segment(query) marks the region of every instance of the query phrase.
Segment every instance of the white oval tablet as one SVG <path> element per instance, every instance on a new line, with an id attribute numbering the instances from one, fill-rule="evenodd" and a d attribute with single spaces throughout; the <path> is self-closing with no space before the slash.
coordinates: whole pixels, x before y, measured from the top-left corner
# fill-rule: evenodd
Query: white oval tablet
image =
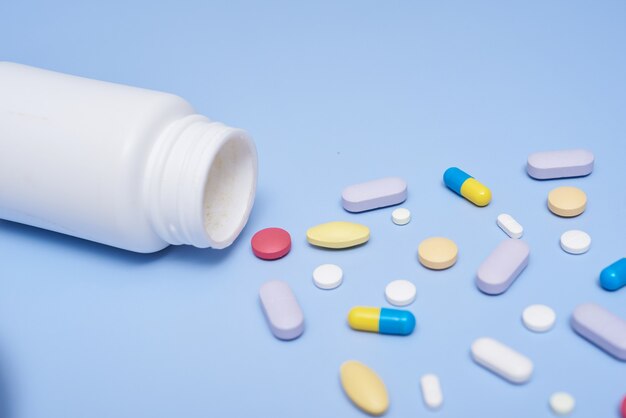
<path id="1" fill-rule="evenodd" d="M 414 284 L 409 281 L 405 280 L 394 280 L 387 285 L 385 289 L 385 296 L 388 302 L 393 305 L 398 306 L 405 306 L 411 304 L 415 300 L 416 294 L 416 288 Z"/>
<path id="2" fill-rule="evenodd" d="M 405 208 L 397 208 L 399 209 L 395 209 L 392 213 L 392 220 L 394 224 L 399 225 L 405 225 L 409 223 L 411 219 L 411 214 L 409 210 Z"/>
<path id="3" fill-rule="evenodd" d="M 575 406 L 575 400 L 569 393 L 563 392 L 557 392 L 552 394 L 549 400 L 550 407 L 555 414 L 560 415 L 566 415 L 570 414 L 573 410 Z"/>
<path id="4" fill-rule="evenodd" d="M 342 193 L 342 202 L 344 209 L 350 212 L 361 212 L 378 208 L 395 205 L 404 202 L 407 198 L 407 184 L 404 179 L 397 177 L 386 177 L 346 187 Z"/>
<path id="5" fill-rule="evenodd" d="M 316 268 L 313 272 L 313 280 L 315 285 L 319 288 L 327 290 L 333 289 L 337 287 L 342 283 L 343 273 L 342 269 L 338 266 L 333 264 L 322 264 Z"/>
<path id="6" fill-rule="evenodd" d="M 475 340 L 471 347 L 471 353 L 475 362 L 512 383 L 521 384 L 526 382 L 531 378 L 533 370 L 533 364 L 531 360 L 509 347 L 491 338 L 480 338 Z"/>
<path id="7" fill-rule="evenodd" d="M 427 374 L 422 376 L 420 380 L 420 384 L 424 401 L 427 407 L 431 409 L 436 409 L 440 407 L 443 402 L 443 395 L 438 376 L 433 374 Z"/>
<path id="8" fill-rule="evenodd" d="M 500 214 L 497 218 L 497 225 L 510 237 L 515 239 L 519 239 L 523 234 L 523 228 L 511 215 L 505 214 Z"/>
<path id="9" fill-rule="evenodd" d="M 556 320 L 556 315 L 553 309 L 545 305 L 539 304 L 534 304 L 525 308 L 522 314 L 522 320 L 525 326 L 530 330 L 536 332 L 546 332 L 552 328 Z"/>
<path id="10" fill-rule="evenodd" d="M 588 251 L 590 247 L 591 243 L 591 238 L 586 232 L 579 230 L 569 230 L 562 234 L 560 240 L 560 244 L 563 250 L 571 254 L 582 254 Z"/>
<path id="11" fill-rule="evenodd" d="M 563 150 L 539 152 L 530 154 L 527 161 L 527 171 L 530 176 L 536 179 L 551 179 L 572 177 L 585 176 L 592 172 L 594 164 L 594 156 L 592 152 L 584 149 L 572 149 L 568 150 Z"/>

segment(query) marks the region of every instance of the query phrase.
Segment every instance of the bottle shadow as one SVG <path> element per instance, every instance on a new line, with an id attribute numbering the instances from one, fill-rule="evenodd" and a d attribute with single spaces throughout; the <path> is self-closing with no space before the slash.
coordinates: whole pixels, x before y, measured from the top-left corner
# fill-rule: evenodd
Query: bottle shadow
<path id="1" fill-rule="evenodd" d="M 56 251 L 82 257 L 106 259 L 113 262 L 135 266 L 145 265 L 167 260 L 187 263 L 191 262 L 203 264 L 218 264 L 226 259 L 240 245 L 242 240 L 238 239 L 230 246 L 225 249 L 219 250 L 209 248 L 203 249 L 188 245 L 170 246 L 155 253 L 138 253 L 98 243 L 64 234 L 6 220 L 0 220 L 0 233 L 6 242 L 21 240 L 29 244 L 39 245 L 38 251 L 47 246 L 52 251 Z"/>

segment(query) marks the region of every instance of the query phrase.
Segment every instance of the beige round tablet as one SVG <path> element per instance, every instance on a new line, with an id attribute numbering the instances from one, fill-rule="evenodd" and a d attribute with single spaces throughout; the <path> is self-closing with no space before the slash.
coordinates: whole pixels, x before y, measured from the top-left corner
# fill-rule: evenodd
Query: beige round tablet
<path id="1" fill-rule="evenodd" d="M 586 194 L 580 189 L 575 187 L 566 186 L 553 189 L 548 195 L 548 206 L 551 212 L 562 217 L 574 217 L 583 213 L 586 207 L 587 199 Z"/>
<path id="2" fill-rule="evenodd" d="M 457 245 L 452 240 L 441 237 L 432 237 L 424 240 L 419 244 L 418 251 L 418 257 L 421 264 L 430 269 L 439 270 L 446 269 L 454 265 L 457 259 L 458 251 Z"/>

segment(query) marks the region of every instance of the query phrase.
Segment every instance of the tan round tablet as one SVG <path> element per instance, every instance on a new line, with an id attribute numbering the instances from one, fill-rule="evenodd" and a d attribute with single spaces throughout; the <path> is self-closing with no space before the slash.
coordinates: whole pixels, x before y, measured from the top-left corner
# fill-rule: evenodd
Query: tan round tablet
<path id="1" fill-rule="evenodd" d="M 458 251 L 457 245 L 452 240 L 441 237 L 432 237 L 424 240 L 419 244 L 418 251 L 418 257 L 421 264 L 429 269 L 440 270 L 446 269 L 454 265 L 457 259 Z"/>
<path id="2" fill-rule="evenodd" d="M 585 193 L 580 189 L 575 187 L 566 186 L 553 189 L 548 195 L 548 206 L 551 212 L 562 217 L 574 217 L 583 213 L 586 207 L 587 198 Z"/>

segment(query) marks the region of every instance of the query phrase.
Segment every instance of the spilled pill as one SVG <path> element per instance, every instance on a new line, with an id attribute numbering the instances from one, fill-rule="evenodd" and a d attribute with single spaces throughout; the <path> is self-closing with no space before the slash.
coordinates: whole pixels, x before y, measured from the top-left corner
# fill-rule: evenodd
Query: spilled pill
<path id="1" fill-rule="evenodd" d="M 527 161 L 527 172 L 530 177 L 540 180 L 573 177 L 586 176 L 592 172 L 594 164 L 594 156 L 592 152 L 582 149 L 572 149 L 570 150 L 565 150 L 538 152 L 529 155 Z"/>
<path id="2" fill-rule="evenodd" d="M 364 243 L 369 240 L 370 232 L 369 228 L 360 224 L 349 222 L 328 222 L 330 223 L 321 224 L 308 229 L 306 233 L 307 240 L 311 245 L 334 249 L 341 249 L 356 246 Z"/>
<path id="3" fill-rule="evenodd" d="M 475 340 L 471 347 L 471 353 L 475 362 L 512 383 L 521 384 L 526 382 L 531 378 L 533 370 L 533 364 L 531 360 L 509 347 L 491 338 L 480 338 Z"/>
<path id="4" fill-rule="evenodd" d="M 266 228 L 255 233 L 251 240 L 251 245 L 253 253 L 259 258 L 267 260 L 274 260 L 285 256 L 291 250 L 291 238 L 289 233 L 283 229 L 274 227 L 272 228 Z"/>
<path id="5" fill-rule="evenodd" d="M 497 224 L 510 238 L 519 239 L 523 234 L 523 228 L 511 215 L 507 214 L 500 214 L 497 218 Z"/>
<path id="6" fill-rule="evenodd" d="M 560 238 L 560 243 L 561 247 L 564 251 L 568 253 L 577 255 L 585 253 L 589 250 L 591 243 L 591 238 L 586 232 L 578 230 L 570 230 L 563 233 Z"/>
<path id="7" fill-rule="evenodd" d="M 405 306 L 411 304 L 415 300 L 416 294 L 416 288 L 414 284 L 407 280 L 394 280 L 387 285 L 385 289 L 385 296 L 388 302 L 393 305 L 398 306 Z"/>
<path id="8" fill-rule="evenodd" d="M 409 210 L 405 208 L 397 208 L 399 209 L 395 209 L 392 213 L 392 222 L 397 225 L 405 225 L 409 223 L 411 219 L 411 214 Z"/>
<path id="9" fill-rule="evenodd" d="M 346 187 L 342 193 L 342 202 L 344 209 L 350 212 L 361 212 L 378 208 L 395 205 L 404 202 L 407 197 L 407 185 L 406 181 L 398 177 L 386 177 Z"/>
<path id="10" fill-rule="evenodd" d="M 626 396 L 624 396 L 624 397 L 621 404 L 621 410 L 622 418 L 626 418 Z"/>
<path id="11" fill-rule="evenodd" d="M 435 270 L 441 270 L 446 269 L 454 265 L 457 261 L 458 249 L 457 245 L 450 239 L 442 237 L 431 237 L 422 241 L 418 247 L 418 261 L 425 267 Z"/>
<path id="12" fill-rule="evenodd" d="M 520 274 L 528 264 L 530 249 L 528 245 L 524 241 L 515 239 L 506 239 L 499 244 L 480 266 L 477 272 L 476 279 L 477 286 L 482 292 L 493 295 L 500 294 L 506 291 L 513 282 Z"/>
<path id="13" fill-rule="evenodd" d="M 486 186 L 479 182 L 468 174 L 456 167 L 450 167 L 444 172 L 443 179 L 445 185 L 459 195 L 463 197 L 476 205 L 481 207 L 489 204 L 491 200 L 491 191 Z"/>
<path id="14" fill-rule="evenodd" d="M 586 208 L 587 198 L 585 193 L 580 188 L 566 186 L 556 188 L 549 192 L 547 201 L 549 210 L 556 215 L 563 217 L 574 217 L 583 213 Z"/>
<path id="15" fill-rule="evenodd" d="M 623 258 L 605 268 L 601 271 L 600 278 L 600 284 L 605 290 L 614 291 L 620 289 L 626 285 L 626 258 Z"/>
<path id="16" fill-rule="evenodd" d="M 313 272 L 313 279 L 314 283 L 318 288 L 328 290 L 333 289 L 337 287 L 342 283 L 343 277 L 343 270 L 338 266 L 334 264 L 322 264 L 316 268 Z"/>
<path id="17" fill-rule="evenodd" d="M 408 335 L 412 333 L 415 327 L 415 317 L 410 311 L 403 310 L 373 307 L 357 306 L 350 310 L 348 316 L 348 322 L 351 328 L 357 330 L 384 334 L 401 335 Z"/>
<path id="18" fill-rule="evenodd" d="M 552 410 L 554 414 L 562 416 L 570 414 L 574 409 L 575 405 L 575 400 L 569 393 L 565 392 L 556 392 L 550 396 L 549 403 Z"/>
<path id="19" fill-rule="evenodd" d="M 589 341 L 613 356 L 619 360 L 626 361 L 626 321 L 601 306 L 594 303 L 584 303 L 575 308 L 571 318 L 571 326 L 577 333 Z"/>
<path id="20" fill-rule="evenodd" d="M 540 333 L 548 331 L 553 327 L 556 320 L 556 315 L 553 309 L 545 305 L 535 304 L 525 308 L 522 314 L 522 320 L 526 328 L 534 332 Z"/>
<path id="21" fill-rule="evenodd" d="M 300 336 L 304 330 L 304 319 L 302 311 L 292 291 L 286 282 L 278 280 L 272 280 L 263 284 L 260 289 L 259 294 L 262 308 L 271 330 L 275 337 L 283 340 L 291 340 Z"/>
<path id="22" fill-rule="evenodd" d="M 380 377 L 371 369 L 364 364 L 354 360 L 350 360 L 343 363 L 340 367 L 340 376 L 341 384 L 348 398 L 360 409 L 369 414 L 377 416 L 385 413 L 389 406 L 389 397 L 384 383 Z"/>
<path id="23" fill-rule="evenodd" d="M 442 405 L 443 401 L 443 395 L 439 379 L 437 375 L 433 374 L 425 374 L 420 379 L 420 384 L 423 398 L 424 402 L 428 408 L 433 409 L 437 409 Z"/>

